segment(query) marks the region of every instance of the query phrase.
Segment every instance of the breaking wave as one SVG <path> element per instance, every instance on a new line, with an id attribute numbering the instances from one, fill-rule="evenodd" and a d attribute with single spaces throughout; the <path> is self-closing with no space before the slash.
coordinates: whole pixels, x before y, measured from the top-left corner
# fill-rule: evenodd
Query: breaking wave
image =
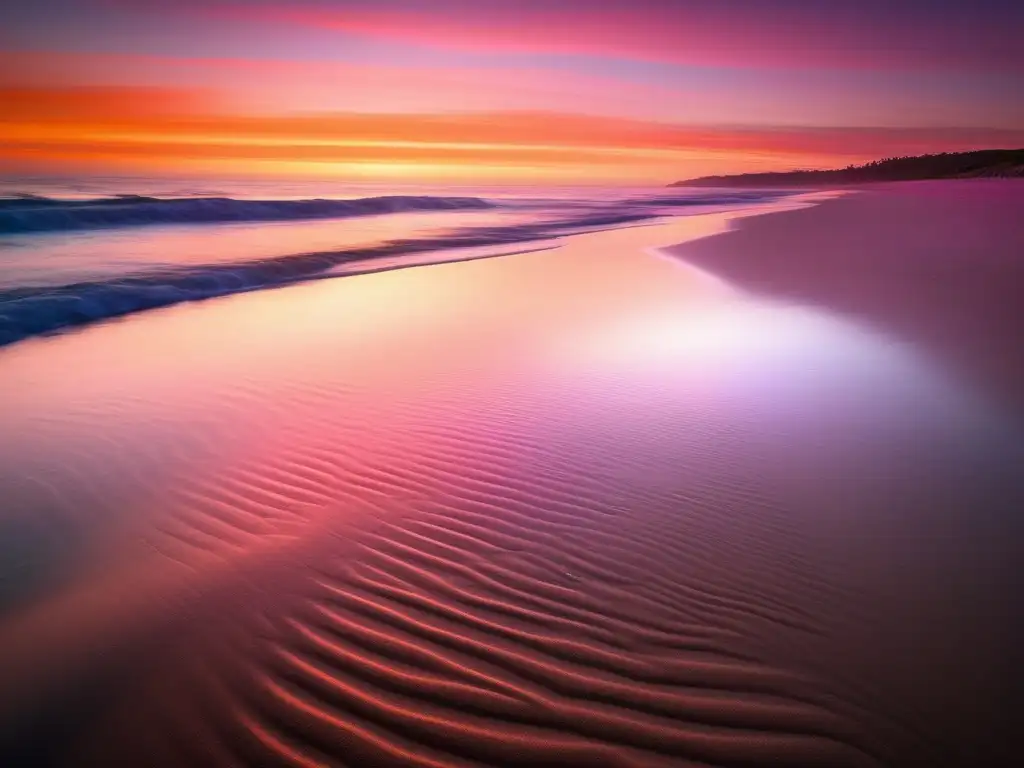
<path id="1" fill-rule="evenodd" d="M 282 200 L 242 200 L 224 197 L 166 199 L 133 195 L 83 200 L 62 200 L 30 195 L 0 200 L 0 234 L 17 234 L 150 225 L 240 222 L 262 222 L 354 217 L 402 212 L 483 209 L 494 207 L 493 203 L 477 197 L 387 196 L 342 200 L 330 199 Z"/>
<path id="2" fill-rule="evenodd" d="M 331 271 L 343 263 L 368 261 L 365 272 L 378 268 L 370 260 L 414 254 L 530 243 L 582 232 L 640 224 L 672 213 L 665 209 L 680 206 L 715 206 L 764 202 L 779 197 L 779 193 L 743 193 L 660 196 L 630 199 L 568 202 L 564 200 L 534 221 L 504 225 L 467 227 L 438 235 L 393 240 L 370 246 L 284 255 L 226 263 L 191 265 L 126 274 L 111 279 L 74 282 L 55 286 L 21 286 L 0 290 L 0 345 L 105 319 L 173 304 L 281 286 L 300 281 L 338 276 Z M 259 222 L 361 216 L 412 211 L 434 211 L 523 207 L 522 201 L 493 201 L 477 197 L 388 196 L 343 200 L 322 199 L 255 201 L 226 198 L 158 198 L 130 195 L 78 201 L 23 195 L 0 200 L 0 235 L 54 232 L 78 229 L 181 223 Z"/>

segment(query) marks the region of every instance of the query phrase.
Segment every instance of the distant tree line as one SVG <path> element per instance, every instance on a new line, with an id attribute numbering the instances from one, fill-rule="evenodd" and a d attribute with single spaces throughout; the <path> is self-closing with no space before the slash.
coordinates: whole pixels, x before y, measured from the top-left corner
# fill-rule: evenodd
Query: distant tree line
<path id="1" fill-rule="evenodd" d="M 803 170 L 704 177 L 678 182 L 670 186 L 744 186 L 777 185 L 781 186 L 865 183 L 870 182 L 987 177 L 1024 177 L 1024 149 L 1007 150 L 985 150 L 966 152 L 890 157 L 834 170 Z"/>

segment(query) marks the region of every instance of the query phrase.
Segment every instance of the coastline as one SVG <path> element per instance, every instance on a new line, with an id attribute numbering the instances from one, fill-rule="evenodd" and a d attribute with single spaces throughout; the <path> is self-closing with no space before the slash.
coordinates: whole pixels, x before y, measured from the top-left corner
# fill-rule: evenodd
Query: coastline
<path id="1" fill-rule="evenodd" d="M 736 233 L 814 213 L 830 203 L 783 213 L 774 205 L 578 235 L 547 251 L 350 276 L 154 310 L 58 336 L 30 339 L 0 351 L 0 488 L 9 502 L 5 534 L 20 544 L 14 564 L 32 576 L 0 628 L 0 656 L 11 683 L 2 702 L 18 713 L 13 744 L 0 744 L 23 762 L 175 765 L 233 755 L 255 764 L 283 761 L 435 764 L 456 761 L 657 765 L 782 762 L 796 766 L 960 765 L 958 749 L 994 762 L 1012 742 L 1012 714 L 997 707 L 1010 655 L 998 630 L 1012 542 L 1015 458 L 970 397 L 878 335 L 828 315 L 743 294 L 716 267 L 652 254 L 727 244 Z"/>
<path id="2" fill-rule="evenodd" d="M 92 274 L 80 264 L 71 269 L 72 276 L 51 285 L 37 267 L 15 261 L 14 274 L 21 269 L 26 282 L 0 286 L 0 346 L 157 308 L 314 281 L 397 268 L 512 254 L 555 246 L 584 234 L 663 223 L 667 217 L 638 200 L 622 201 L 623 211 L 590 213 L 559 220 L 508 221 L 490 226 L 461 227 L 448 221 L 443 227 L 437 219 L 420 235 L 403 236 L 401 226 L 389 218 L 376 221 L 377 227 L 398 226 L 397 230 L 381 233 L 362 244 L 358 235 L 349 246 L 332 243 L 328 234 L 334 227 L 345 226 L 345 219 L 324 219 L 314 222 L 271 222 L 236 241 L 228 237 L 218 245 L 229 252 L 229 258 L 207 253 L 207 259 L 171 265 L 153 256 L 170 242 L 188 253 L 194 247 L 205 253 L 203 238 L 239 234 L 228 230 L 203 230 L 203 221 L 184 229 L 167 228 L 155 237 L 132 240 L 152 262 L 147 269 L 144 258 L 133 271 L 121 272 L 87 247 L 83 263 L 100 258 Z M 712 201 L 702 213 L 745 212 L 735 200 L 717 205 Z M 74 256 L 74 248 L 56 247 L 53 273 L 59 276 L 61 261 Z M 125 241 L 112 241 L 113 261 L 134 259 L 129 250 L 124 254 Z M 465 198 L 413 198 L 426 206 L 445 206 Z M 251 204 L 246 201 L 214 200 L 165 200 L 172 209 L 181 202 Z M 123 209 L 152 206 L 157 203 L 131 203 L 114 209 L 133 218 L 138 212 Z M 289 232 L 275 227 L 298 225 L 295 243 L 285 239 Z M 251 242 L 248 237 L 265 235 L 274 246 L 266 251 L 263 242 Z M 354 202 L 373 203 L 394 198 L 374 198 Z M 353 235 L 341 232 L 336 235 L 343 243 Z M 132 228 L 112 230 L 123 238 Z M 483 198 L 468 198 L 492 210 Z M 20 247 L 32 254 L 31 247 L 24 243 Z M 40 212 L 47 214 L 55 212 L 46 206 Z M 350 201 L 325 201 L 348 205 Z M 304 201 L 319 206 L 323 201 Z M 152 223 L 143 217 L 138 223 Z"/>

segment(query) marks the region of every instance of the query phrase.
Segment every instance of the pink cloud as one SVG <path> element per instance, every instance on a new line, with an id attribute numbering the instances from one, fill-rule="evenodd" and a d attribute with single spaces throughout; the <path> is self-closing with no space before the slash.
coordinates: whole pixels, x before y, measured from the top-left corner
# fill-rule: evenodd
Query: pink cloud
<path id="1" fill-rule="evenodd" d="M 570 103 L 576 111 L 600 114 L 630 114 L 649 118 L 656 117 L 666 104 L 677 103 L 683 95 L 679 91 L 610 76 L 579 73 L 557 73 L 534 67 L 476 69 L 464 67 L 416 67 L 359 63 L 248 58 L 196 58 L 133 54 L 38 52 L 0 53 L 0 84 L 118 84 L 178 86 L 200 86 L 221 91 L 224 105 L 233 104 L 238 108 L 276 113 L 301 111 L 418 112 L 525 110 L 560 110 Z"/>
<path id="2" fill-rule="evenodd" d="M 941 23 L 889 20 L 874 25 L 863 17 L 825 10 L 819 12 L 764 5 L 747 7 L 741 14 L 723 4 L 678 5 L 641 3 L 637 5 L 525 3 L 492 7 L 409 7 L 388 9 L 386 4 L 362 5 L 335 11 L 327 7 L 294 5 L 218 6 L 204 13 L 340 31 L 374 38 L 398 40 L 479 52 L 559 53 L 599 55 L 704 66 L 779 68 L 827 67 L 857 69 L 959 69 L 1024 71 L 1024 50 L 995 22 L 986 25 L 987 40 Z"/>

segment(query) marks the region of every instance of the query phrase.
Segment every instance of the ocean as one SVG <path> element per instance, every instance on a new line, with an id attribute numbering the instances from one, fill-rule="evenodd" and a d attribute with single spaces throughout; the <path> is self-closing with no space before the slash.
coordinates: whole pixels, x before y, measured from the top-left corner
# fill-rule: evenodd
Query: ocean
<path id="1" fill-rule="evenodd" d="M 598 187 L 478 187 L 345 184 L 323 182 L 201 181 L 109 177 L 89 179 L 8 178 L 0 182 L 0 344 L 160 306 L 306 281 L 419 264 L 485 257 L 548 248 L 562 236 L 611 228 L 654 224 L 665 217 L 725 211 L 772 203 L 789 192 L 754 190 Z"/>

